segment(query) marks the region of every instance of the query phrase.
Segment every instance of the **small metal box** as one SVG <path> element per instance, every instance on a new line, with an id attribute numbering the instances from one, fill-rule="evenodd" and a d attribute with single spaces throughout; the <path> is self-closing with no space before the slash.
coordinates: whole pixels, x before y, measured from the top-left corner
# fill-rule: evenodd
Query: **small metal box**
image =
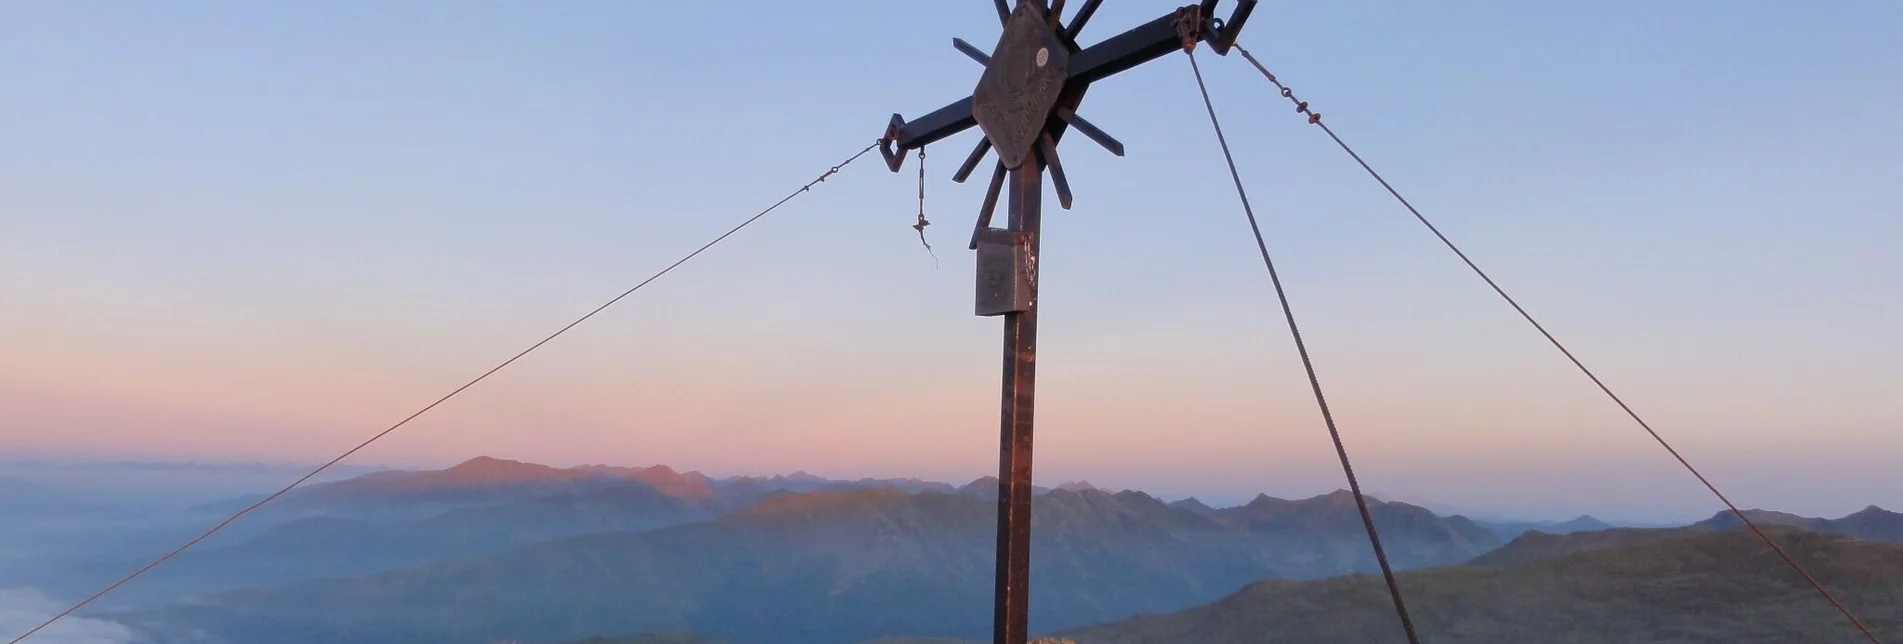
<path id="1" fill-rule="evenodd" d="M 980 316 L 994 316 L 1030 310 L 1034 291 L 1035 267 L 1027 265 L 1031 260 L 1025 250 L 1025 240 L 1021 235 L 1004 229 L 986 228 L 978 237 L 976 256 L 976 298 L 975 315 Z"/>

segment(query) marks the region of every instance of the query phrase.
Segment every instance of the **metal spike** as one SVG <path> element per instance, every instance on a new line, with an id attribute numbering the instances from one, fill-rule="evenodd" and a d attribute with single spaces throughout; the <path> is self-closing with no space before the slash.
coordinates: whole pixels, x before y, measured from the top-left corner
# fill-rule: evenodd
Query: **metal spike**
<path id="1" fill-rule="evenodd" d="M 1042 155 L 1049 170 L 1053 185 L 1059 199 L 1060 205 L 1064 210 L 1070 210 L 1072 203 L 1072 194 L 1056 150 L 1055 142 L 1047 129 L 1040 137 Z"/>
<path id="2" fill-rule="evenodd" d="M 963 183 L 991 148 L 990 140 L 982 138 L 955 173 L 952 178 L 954 182 Z"/>
<path id="3" fill-rule="evenodd" d="M 1100 5 L 1101 0 L 1086 0 L 1065 29 L 1066 35 L 1074 39 L 1090 19 Z"/>
<path id="4" fill-rule="evenodd" d="M 974 46 L 960 38 L 953 38 L 953 44 L 954 48 L 972 59 L 982 65 L 988 65 L 990 59 L 988 55 Z"/>
<path id="5" fill-rule="evenodd" d="M 969 245 L 969 250 L 976 250 L 980 234 L 989 227 L 1006 177 L 1007 170 L 1001 162 L 996 164 Z"/>
<path id="6" fill-rule="evenodd" d="M 1078 115 L 1071 108 L 1064 106 L 1058 106 L 1056 113 L 1058 117 L 1073 127 L 1078 131 L 1116 156 L 1121 157 L 1125 154 L 1124 146 L 1120 142 Z"/>
<path id="7" fill-rule="evenodd" d="M 996 8 L 1000 21 L 1001 25 L 1007 23 L 1012 9 L 1007 4 L 1006 0 L 994 0 L 994 4 Z"/>

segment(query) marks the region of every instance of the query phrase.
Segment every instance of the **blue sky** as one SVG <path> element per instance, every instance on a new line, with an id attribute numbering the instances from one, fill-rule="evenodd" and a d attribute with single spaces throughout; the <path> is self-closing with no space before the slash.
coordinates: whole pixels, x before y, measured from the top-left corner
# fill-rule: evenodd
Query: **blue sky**
<path id="1" fill-rule="evenodd" d="M 955 35 L 988 48 L 997 33 L 989 2 L 769 3 L 698 8 L 656 3 L 37 4 L 0 8 L 0 356 L 0 451 L 217 459 L 319 460 L 392 422 L 743 219 L 875 138 L 892 111 L 915 117 L 969 92 L 980 70 L 948 46 Z M 1870 3 L 1263 3 L 1242 40 L 1416 203 L 1741 502 L 1824 514 L 1902 503 L 1892 462 L 1903 450 L 1902 231 L 1893 194 L 1903 167 L 1902 4 Z M 970 316 L 971 255 L 962 248 L 983 186 L 946 180 L 978 135 L 974 130 L 929 150 L 927 205 L 939 266 L 917 245 L 913 166 L 894 176 L 871 158 L 364 455 L 368 461 L 435 465 L 482 453 L 555 463 L 663 463 L 717 473 L 804 470 L 837 475 L 979 476 L 995 464 L 997 321 Z M 1040 376 L 1040 476 L 1211 497 L 1320 493 L 1341 483 L 1183 58 L 1176 54 L 1096 85 L 1081 111 L 1129 146 L 1120 160 L 1076 138 L 1064 146 L 1077 209 L 1047 212 Z M 1211 90 L 1366 485 L 1460 505 L 1526 512 L 1703 515 L 1715 503 L 1244 63 L 1201 52 Z M 1170 10 L 1169 4 L 1110 0 L 1093 21 L 1086 43 Z"/>

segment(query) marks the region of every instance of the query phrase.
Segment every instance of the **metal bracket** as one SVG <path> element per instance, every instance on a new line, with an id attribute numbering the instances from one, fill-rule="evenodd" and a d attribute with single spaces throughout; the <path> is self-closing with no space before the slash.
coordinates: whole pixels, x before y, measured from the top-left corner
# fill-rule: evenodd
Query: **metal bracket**
<path id="1" fill-rule="evenodd" d="M 894 172 L 900 171 L 904 158 L 903 150 L 894 151 L 893 145 L 900 137 L 902 128 L 906 122 L 900 114 L 894 113 L 891 117 L 888 127 L 883 137 L 879 141 L 879 148 L 882 156 L 889 169 Z"/>
<path id="2" fill-rule="evenodd" d="M 1198 5 L 1189 5 L 1178 9 L 1175 15 L 1174 27 L 1180 41 L 1181 47 L 1184 51 L 1193 51 L 1197 42 L 1202 38 L 1204 23 L 1205 8 Z M 1214 4 L 1213 0 L 1206 0 L 1206 4 Z"/>
<path id="3" fill-rule="evenodd" d="M 1205 20 L 1202 30 L 1202 37 L 1216 54 L 1226 56 L 1232 48 L 1238 36 L 1259 0 L 1239 0 L 1227 21 L 1212 16 L 1219 0 L 1202 0 L 1201 13 Z"/>

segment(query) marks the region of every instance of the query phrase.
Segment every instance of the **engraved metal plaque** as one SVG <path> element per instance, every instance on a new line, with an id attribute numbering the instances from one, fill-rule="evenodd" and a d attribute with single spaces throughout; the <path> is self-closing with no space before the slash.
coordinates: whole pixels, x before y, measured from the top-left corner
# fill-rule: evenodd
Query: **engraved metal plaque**
<path id="1" fill-rule="evenodd" d="M 1033 150 L 1068 77 L 1069 53 L 1052 31 L 1043 10 L 1034 3 L 1020 0 L 1005 25 L 999 41 L 973 94 L 973 116 L 1006 168 L 1016 168 Z"/>

